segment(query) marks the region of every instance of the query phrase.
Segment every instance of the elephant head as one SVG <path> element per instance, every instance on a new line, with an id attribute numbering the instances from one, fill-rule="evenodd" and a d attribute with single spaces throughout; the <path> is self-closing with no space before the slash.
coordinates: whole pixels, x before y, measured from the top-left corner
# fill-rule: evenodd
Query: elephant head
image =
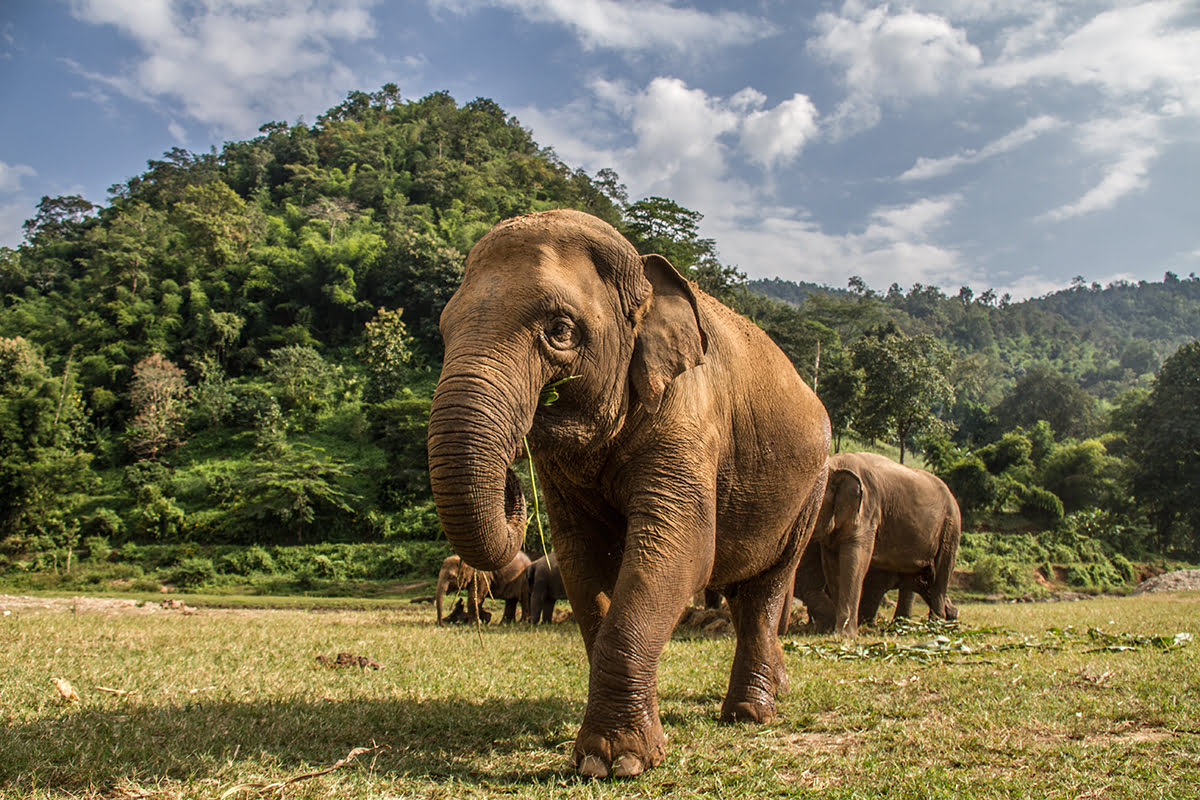
<path id="1" fill-rule="evenodd" d="M 827 539 L 838 531 L 852 531 L 858 524 L 864 507 L 865 488 L 861 477 L 850 469 L 838 468 L 830 471 L 824 498 L 817 519 L 813 537 L 819 541 Z"/>
<path id="2" fill-rule="evenodd" d="M 656 413 L 667 385 L 679 374 L 701 362 L 707 344 L 692 289 L 666 259 L 654 255 L 642 257 L 613 227 L 587 214 L 562 209 L 515 218 L 498 224 L 470 250 L 461 285 L 443 310 L 440 323 L 445 346 L 444 365 L 432 404 L 428 439 L 430 478 L 443 530 L 464 561 L 481 569 L 497 569 L 510 561 L 524 542 L 525 513 L 518 483 L 510 468 L 526 433 L 536 449 L 567 457 L 574 453 L 598 453 L 616 433 L 629 413 Z M 543 391 L 553 383 L 559 396 L 551 406 L 543 403 Z"/>

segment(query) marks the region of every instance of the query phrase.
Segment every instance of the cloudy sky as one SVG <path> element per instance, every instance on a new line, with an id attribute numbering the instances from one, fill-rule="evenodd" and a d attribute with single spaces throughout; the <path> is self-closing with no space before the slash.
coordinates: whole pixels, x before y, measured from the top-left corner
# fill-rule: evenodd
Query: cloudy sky
<path id="1" fill-rule="evenodd" d="M 266 121 L 311 120 L 355 89 L 371 91 L 393 81 L 410 100 L 443 89 L 462 102 L 481 96 L 494 99 L 572 167 L 616 169 L 633 199 L 661 194 L 703 214 L 702 234 L 715 239 L 722 259 L 752 276 L 814 281 L 841 287 L 855 274 L 877 289 L 932 283 L 953 294 L 961 284 L 1028 298 L 1065 286 L 1077 275 L 1103 283 L 1200 272 L 1200 1 L 912 0 L 908 2 L 585 0 L 5 0 L 0 15 L 0 245 L 16 246 L 40 196 L 75 193 L 104 204 L 108 187 L 143 171 L 146 161 L 177 145 L 196 151 L 254 135 Z"/>

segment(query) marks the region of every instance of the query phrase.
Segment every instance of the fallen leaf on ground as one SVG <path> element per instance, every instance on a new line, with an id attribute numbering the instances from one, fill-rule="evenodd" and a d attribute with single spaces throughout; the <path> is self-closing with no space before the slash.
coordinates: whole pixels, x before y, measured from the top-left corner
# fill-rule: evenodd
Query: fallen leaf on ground
<path id="1" fill-rule="evenodd" d="M 68 703 L 76 703 L 80 702 L 80 697 L 76 691 L 69 682 L 64 679 L 58 678 L 52 678 L 51 681 L 56 688 L 62 700 Z"/>

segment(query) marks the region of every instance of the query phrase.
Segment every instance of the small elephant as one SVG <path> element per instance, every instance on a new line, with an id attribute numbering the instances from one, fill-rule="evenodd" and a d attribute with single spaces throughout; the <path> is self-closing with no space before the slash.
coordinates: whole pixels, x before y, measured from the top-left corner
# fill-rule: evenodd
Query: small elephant
<path id="1" fill-rule="evenodd" d="M 946 595 L 953 571 L 961 532 L 961 518 L 958 505 L 947 486 L 933 474 L 897 463 L 888 458 L 870 453 L 841 453 L 830 457 L 828 482 L 812 539 L 819 551 L 826 590 L 832 600 L 834 632 L 852 638 L 865 611 L 872 619 L 886 591 L 897 586 L 902 590 L 896 616 L 911 614 L 912 592 L 920 593 L 929 605 L 930 617 L 955 619 L 958 612 Z"/>
<path id="2" fill-rule="evenodd" d="M 530 589 L 532 616 L 532 624 L 536 625 L 540 622 L 552 623 L 555 601 L 568 598 L 558 566 L 556 555 L 552 552 L 534 561 L 528 568 L 526 574 Z"/>
<path id="3" fill-rule="evenodd" d="M 529 619 L 529 591 L 525 573 L 531 562 L 526 554 L 519 551 L 515 557 L 501 569 L 489 572 L 476 570 L 468 565 L 462 563 L 459 556 L 453 554 L 445 559 L 440 570 L 435 595 L 435 603 L 438 625 L 443 624 L 443 600 L 446 592 L 467 589 L 467 619 L 475 621 L 481 598 L 491 597 L 506 601 L 502 622 L 515 622 L 517 606 L 521 606 L 521 620 Z"/>
<path id="4" fill-rule="evenodd" d="M 720 589 L 728 601 L 737 641 L 721 718 L 757 722 L 771 721 L 786 677 L 779 635 L 785 599 L 824 494 L 831 432 L 825 409 L 782 351 L 756 325 L 701 291 L 660 255 L 642 255 L 610 224 L 583 212 L 561 209 L 501 221 L 480 239 L 468 254 L 461 284 L 441 313 L 444 361 L 430 411 L 428 448 L 431 485 L 442 528 L 463 561 L 485 570 L 507 563 L 524 542 L 527 520 L 519 483 L 511 466 L 526 435 L 551 524 L 553 548 L 589 660 L 588 700 L 571 759 L 583 776 L 633 776 L 662 762 L 667 744 L 657 705 L 657 664 L 675 625 L 693 595 L 709 585 Z"/>

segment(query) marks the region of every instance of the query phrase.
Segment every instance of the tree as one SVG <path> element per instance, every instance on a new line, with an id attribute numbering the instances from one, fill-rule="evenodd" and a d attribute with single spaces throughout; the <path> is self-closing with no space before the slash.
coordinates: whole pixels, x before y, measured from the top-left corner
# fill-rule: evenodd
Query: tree
<path id="1" fill-rule="evenodd" d="M 877 335 L 866 336 L 856 342 L 852 349 L 852 363 L 864 373 L 864 391 L 861 403 L 861 412 L 855 424 L 856 429 L 868 436 L 879 438 L 894 434 L 899 443 L 901 464 L 904 460 L 907 443 L 912 435 L 922 431 L 931 431 L 946 426 L 938 417 L 938 411 L 948 407 L 953 400 L 954 392 L 946 376 L 951 366 L 951 356 L 933 337 L 926 334 L 910 337 L 895 329 L 885 329 Z"/>
<path id="2" fill-rule="evenodd" d="M 1095 400 L 1074 382 L 1044 367 L 1034 367 L 1027 372 L 993 410 L 1002 428 L 1008 430 L 1018 427 L 1030 428 L 1040 420 L 1046 420 L 1059 436 L 1065 438 L 1082 438 L 1092 432 L 1096 421 Z"/>
<path id="3" fill-rule="evenodd" d="M 358 353 L 367 366 L 369 377 L 366 399 L 372 402 L 395 396 L 402 387 L 402 377 L 405 369 L 412 361 L 412 338 L 408 334 L 402 318 L 403 309 L 388 310 L 380 307 L 374 319 L 366 324 L 362 341 Z"/>
<path id="4" fill-rule="evenodd" d="M 849 431 L 859 411 L 864 391 L 865 374 L 862 369 L 854 366 L 851 359 L 844 351 L 839 349 L 827 356 L 825 369 L 821 373 L 817 389 L 817 393 L 828 413 L 834 438 L 835 452 L 840 452 L 841 440 L 845 433 Z"/>
<path id="5" fill-rule="evenodd" d="M 1134 417 L 1133 429 L 1129 435 L 1130 453 L 1134 460 L 1133 493 L 1154 524 L 1159 545 L 1164 549 L 1176 542 L 1175 533 L 1183 533 L 1178 542 L 1189 549 L 1193 555 L 1200 554 L 1200 475 L 1200 340 L 1181 347 L 1165 361 L 1156 376 L 1151 392 Z"/>
<path id="6" fill-rule="evenodd" d="M 140 460 L 157 460 L 166 451 L 179 445 L 188 408 L 189 388 L 183 370 L 156 352 L 135 364 L 130 391 L 130 401 L 135 414 L 130 424 L 130 436 L 131 448 Z"/>
<path id="7" fill-rule="evenodd" d="M 96 206 L 79 195 L 68 195 L 55 197 L 43 196 L 37 206 L 37 214 L 31 219 L 25 221 L 22 227 L 28 241 L 35 244 L 66 238 L 79 230 Z"/>

